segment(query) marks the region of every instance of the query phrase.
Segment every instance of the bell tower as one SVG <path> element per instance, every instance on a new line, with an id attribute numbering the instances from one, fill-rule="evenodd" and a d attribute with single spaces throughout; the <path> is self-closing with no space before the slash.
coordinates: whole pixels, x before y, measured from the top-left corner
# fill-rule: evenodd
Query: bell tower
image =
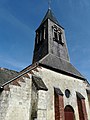
<path id="1" fill-rule="evenodd" d="M 36 31 L 35 44 L 34 53 L 33 58 L 33 62 L 36 62 L 43 58 L 44 56 L 48 54 L 48 20 L 45 21 L 41 23 L 41 24 Z"/>
<path id="2" fill-rule="evenodd" d="M 52 12 L 50 8 L 49 8 L 46 14 L 39 27 L 36 31 L 35 46 L 34 50 L 33 63 L 38 61 L 45 57 L 47 54 L 51 54 L 55 56 L 56 57 L 60 57 L 60 58 L 65 60 L 68 61 L 69 61 L 69 57 L 65 38 L 64 28 L 61 26 L 60 25 L 56 18 L 55 18 L 53 13 Z"/>

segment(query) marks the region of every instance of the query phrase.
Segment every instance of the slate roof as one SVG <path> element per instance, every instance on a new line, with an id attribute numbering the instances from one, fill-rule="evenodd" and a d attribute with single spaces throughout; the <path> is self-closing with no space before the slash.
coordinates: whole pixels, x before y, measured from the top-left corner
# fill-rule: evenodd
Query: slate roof
<path id="1" fill-rule="evenodd" d="M 87 94 L 90 94 L 90 89 L 85 90 L 87 91 Z"/>
<path id="2" fill-rule="evenodd" d="M 64 96 L 63 95 L 62 91 L 58 88 L 54 88 L 55 93 L 58 95 Z"/>
<path id="3" fill-rule="evenodd" d="M 50 10 L 52 9 L 48 9 L 47 13 L 46 14 L 41 23 L 42 24 L 43 23 L 48 19 L 49 19 L 60 26 L 59 23 L 55 17 L 52 11 Z"/>
<path id="4" fill-rule="evenodd" d="M 83 95 L 82 97 L 82 94 L 78 92 L 76 92 L 77 97 L 80 99 L 85 99 Z"/>
<path id="5" fill-rule="evenodd" d="M 0 86 L 3 86 L 1 85 L 7 82 L 11 79 L 18 75 L 18 72 L 4 68 L 0 68 Z"/>
<path id="6" fill-rule="evenodd" d="M 48 54 L 48 55 L 44 57 L 44 58 L 39 61 L 40 64 L 53 69 L 56 70 L 60 70 L 58 71 L 63 72 L 72 76 L 75 77 L 85 80 L 86 80 L 82 74 L 69 62 L 62 59 L 52 54 Z"/>
<path id="7" fill-rule="evenodd" d="M 39 90 L 43 90 L 47 91 L 48 90 L 46 86 L 41 78 L 37 76 L 32 76 L 33 81 L 38 91 Z"/>
<path id="8" fill-rule="evenodd" d="M 89 83 L 86 90 L 88 95 L 89 93 L 90 95 L 90 85 Z"/>

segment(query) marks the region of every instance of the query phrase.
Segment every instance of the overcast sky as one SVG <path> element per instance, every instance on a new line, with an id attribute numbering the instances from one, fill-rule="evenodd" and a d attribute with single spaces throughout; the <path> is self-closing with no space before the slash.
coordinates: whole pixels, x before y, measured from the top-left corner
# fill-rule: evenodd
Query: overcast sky
<path id="1" fill-rule="evenodd" d="M 35 31 L 39 25 L 47 11 L 48 7 L 48 0 L 0 0 L 0 66 L 6 68 L 15 70 L 19 71 L 31 64 L 32 60 L 33 51 L 34 45 Z M 51 7 L 52 10 L 55 16 L 58 20 L 61 26 L 65 27 L 66 39 L 67 43 L 71 62 L 90 82 L 90 0 L 52 0 Z"/>

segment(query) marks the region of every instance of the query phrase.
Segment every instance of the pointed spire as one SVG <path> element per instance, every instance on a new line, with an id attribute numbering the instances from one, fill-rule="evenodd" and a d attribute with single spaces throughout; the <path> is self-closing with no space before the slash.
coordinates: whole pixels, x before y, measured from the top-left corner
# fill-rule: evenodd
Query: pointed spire
<path id="1" fill-rule="evenodd" d="M 59 25 L 59 23 L 55 17 L 52 11 L 51 12 L 51 8 L 49 8 L 44 18 L 41 23 L 42 24 L 43 23 L 48 19 L 49 19 L 55 23 Z"/>

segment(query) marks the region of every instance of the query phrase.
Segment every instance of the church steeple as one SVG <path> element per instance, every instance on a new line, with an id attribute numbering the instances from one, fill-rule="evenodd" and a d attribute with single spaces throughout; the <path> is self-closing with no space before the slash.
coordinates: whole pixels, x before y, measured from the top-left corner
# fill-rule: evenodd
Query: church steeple
<path id="1" fill-rule="evenodd" d="M 40 60 L 48 54 L 51 54 L 57 57 L 61 57 L 60 58 L 65 60 L 68 61 L 69 61 L 69 57 L 65 38 L 64 28 L 60 26 L 59 22 L 58 22 L 53 13 L 50 8 L 49 10 L 48 8 L 48 10 L 39 27 L 36 31 L 35 47 L 34 50 L 33 63 L 38 61 Z"/>
<path id="2" fill-rule="evenodd" d="M 33 57 L 33 63 L 37 62 L 41 65 L 47 68 L 53 69 L 53 70 L 62 72 L 62 73 L 71 75 L 72 76 L 83 79 L 85 79 L 77 69 L 71 64 L 69 60 L 69 56 L 66 42 L 64 28 L 62 27 L 54 16 L 54 15 L 51 10 L 52 9 L 48 9 L 48 10 L 45 16 L 40 25 L 36 31 L 35 45 Z"/>
<path id="3" fill-rule="evenodd" d="M 49 19 L 55 23 L 59 25 L 59 23 L 52 12 L 50 8 L 49 8 L 46 14 L 41 23 L 42 24 L 43 23 L 48 19 Z"/>

